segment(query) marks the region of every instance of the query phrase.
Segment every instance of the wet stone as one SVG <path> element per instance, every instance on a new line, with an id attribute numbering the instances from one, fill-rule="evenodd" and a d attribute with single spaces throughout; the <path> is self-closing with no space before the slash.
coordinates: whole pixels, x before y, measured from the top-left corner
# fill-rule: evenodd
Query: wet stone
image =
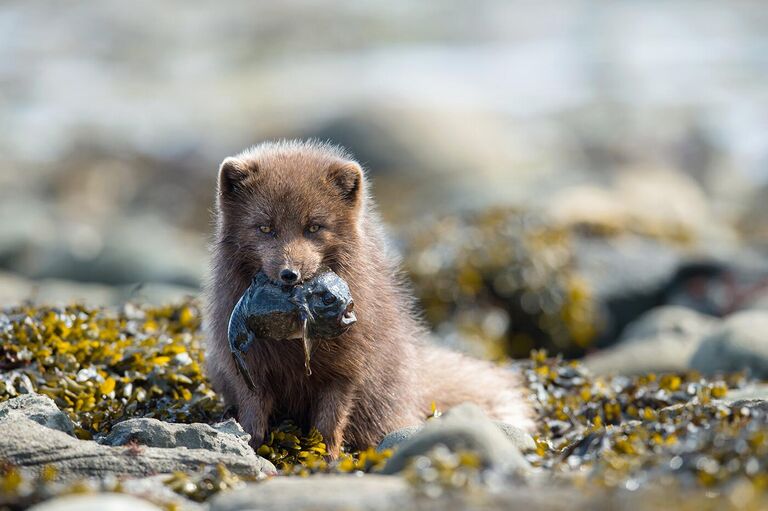
<path id="1" fill-rule="evenodd" d="M 0 403 L 0 420 L 6 417 L 20 416 L 31 420 L 46 427 L 63 432 L 74 437 L 72 422 L 67 415 L 58 408 L 52 399 L 46 396 L 38 394 L 26 394 Z"/>
<path id="2" fill-rule="evenodd" d="M 444 447 L 455 453 L 471 452 L 478 466 L 500 472 L 522 474 L 529 470 L 529 465 L 515 444 L 475 404 L 465 403 L 451 409 L 441 417 L 430 420 L 421 430 L 411 436 L 398 447 L 383 470 L 384 474 L 394 474 L 406 470 L 417 458 L 431 455 L 436 447 Z"/>
<path id="3" fill-rule="evenodd" d="M 497 421 L 496 425 L 519 450 L 524 451 L 535 449 L 536 445 L 531 435 L 519 428 L 511 424 Z M 423 429 L 423 425 L 417 425 L 415 426 L 410 426 L 391 432 L 384 437 L 377 447 L 377 451 L 383 451 L 387 449 L 393 449 L 400 445 Z"/>
<path id="4" fill-rule="evenodd" d="M 766 342 L 766 331 L 768 331 L 768 313 L 757 310 L 739 312 L 728 317 L 717 330 L 705 338 L 701 345 L 693 355 L 690 365 L 692 369 L 696 370 L 708 375 L 720 372 L 725 373 L 748 369 L 753 376 L 762 379 L 768 378 L 768 342 Z"/>
<path id="5" fill-rule="evenodd" d="M 117 446 L 133 443 L 146 446 L 165 448 L 185 447 L 189 449 L 204 449 L 215 452 L 237 454 L 245 457 L 254 454 L 248 443 L 250 436 L 246 434 L 238 436 L 224 432 L 206 424 L 176 424 L 163 422 L 152 418 L 138 418 L 124 421 L 115 425 L 112 430 L 101 442 L 103 444 Z"/>

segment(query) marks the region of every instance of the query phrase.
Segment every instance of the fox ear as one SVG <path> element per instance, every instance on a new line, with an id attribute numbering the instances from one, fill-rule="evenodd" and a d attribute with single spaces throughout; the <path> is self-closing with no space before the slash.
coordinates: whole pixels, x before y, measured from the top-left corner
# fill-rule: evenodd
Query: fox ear
<path id="1" fill-rule="evenodd" d="M 363 171 L 359 164 L 353 161 L 343 161 L 331 166 L 329 170 L 329 178 L 332 184 L 338 189 L 343 200 L 351 205 L 355 205 L 360 202 L 363 192 Z"/>
<path id="2" fill-rule="evenodd" d="M 222 163 L 219 170 L 219 195 L 228 195 L 234 192 L 243 181 L 255 167 L 254 163 L 244 161 L 233 157 L 228 157 Z"/>

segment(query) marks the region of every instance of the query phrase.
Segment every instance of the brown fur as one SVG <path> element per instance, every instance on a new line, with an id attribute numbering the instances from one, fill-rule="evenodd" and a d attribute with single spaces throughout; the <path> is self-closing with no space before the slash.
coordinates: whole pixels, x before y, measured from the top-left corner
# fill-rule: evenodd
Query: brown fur
<path id="1" fill-rule="evenodd" d="M 220 169 L 216 208 L 216 229 L 212 249 L 212 265 L 206 290 L 207 372 L 213 384 L 229 404 L 237 405 L 239 420 L 257 447 L 263 440 L 270 419 L 287 415 L 306 427 L 318 427 L 334 457 L 343 441 L 358 448 L 376 444 L 387 432 L 420 422 L 429 414 L 433 401 L 441 410 L 469 400 L 479 404 L 492 417 L 529 429 L 532 425 L 530 408 L 522 393 L 518 375 L 508 369 L 425 344 L 423 330 L 412 309 L 412 300 L 400 279 L 396 262 L 387 252 L 377 214 L 367 193 L 366 179 L 360 167 L 343 149 L 323 143 L 294 141 L 262 144 L 224 161 Z M 303 279 L 311 277 L 320 265 L 327 265 L 348 282 L 354 301 L 358 322 L 340 338 L 318 342 L 312 354 L 312 376 L 305 375 L 302 345 L 297 341 L 259 341 L 248 354 L 248 364 L 258 390 L 248 390 L 234 366 L 227 339 L 227 322 L 235 304 L 259 269 L 277 282 L 281 268 L 297 269 Z M 323 226 L 316 234 L 306 230 L 312 223 Z M 268 235 L 260 231 L 262 224 L 274 229 Z"/>

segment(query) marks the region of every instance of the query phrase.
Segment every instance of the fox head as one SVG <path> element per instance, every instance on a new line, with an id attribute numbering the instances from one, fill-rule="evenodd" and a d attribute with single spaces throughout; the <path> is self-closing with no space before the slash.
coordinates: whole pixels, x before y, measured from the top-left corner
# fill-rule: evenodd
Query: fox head
<path id="1" fill-rule="evenodd" d="M 257 271 L 262 270 L 273 282 L 290 285 L 311 278 L 322 265 L 337 271 L 349 262 L 349 249 L 358 243 L 365 200 L 365 177 L 362 169 L 348 154 L 338 147 L 323 143 L 294 141 L 262 144 L 224 160 L 220 167 L 218 179 L 217 208 L 219 242 L 227 244 L 241 262 Z"/>

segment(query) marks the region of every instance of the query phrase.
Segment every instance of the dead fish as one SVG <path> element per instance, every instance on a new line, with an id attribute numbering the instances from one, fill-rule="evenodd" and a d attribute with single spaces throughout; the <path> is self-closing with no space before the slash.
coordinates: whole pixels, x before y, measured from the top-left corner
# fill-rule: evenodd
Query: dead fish
<path id="1" fill-rule="evenodd" d="M 309 363 L 313 341 L 317 339 L 338 337 L 350 328 L 356 321 L 353 300 L 348 286 L 344 280 L 329 269 L 323 267 L 314 278 L 294 286 L 275 285 L 263 272 L 258 273 L 235 306 L 229 320 L 228 333 L 230 348 L 239 371 L 251 389 L 254 385 L 246 366 L 244 356 L 258 339 L 286 340 L 301 339 L 304 346 L 307 375 L 311 374 Z"/>

